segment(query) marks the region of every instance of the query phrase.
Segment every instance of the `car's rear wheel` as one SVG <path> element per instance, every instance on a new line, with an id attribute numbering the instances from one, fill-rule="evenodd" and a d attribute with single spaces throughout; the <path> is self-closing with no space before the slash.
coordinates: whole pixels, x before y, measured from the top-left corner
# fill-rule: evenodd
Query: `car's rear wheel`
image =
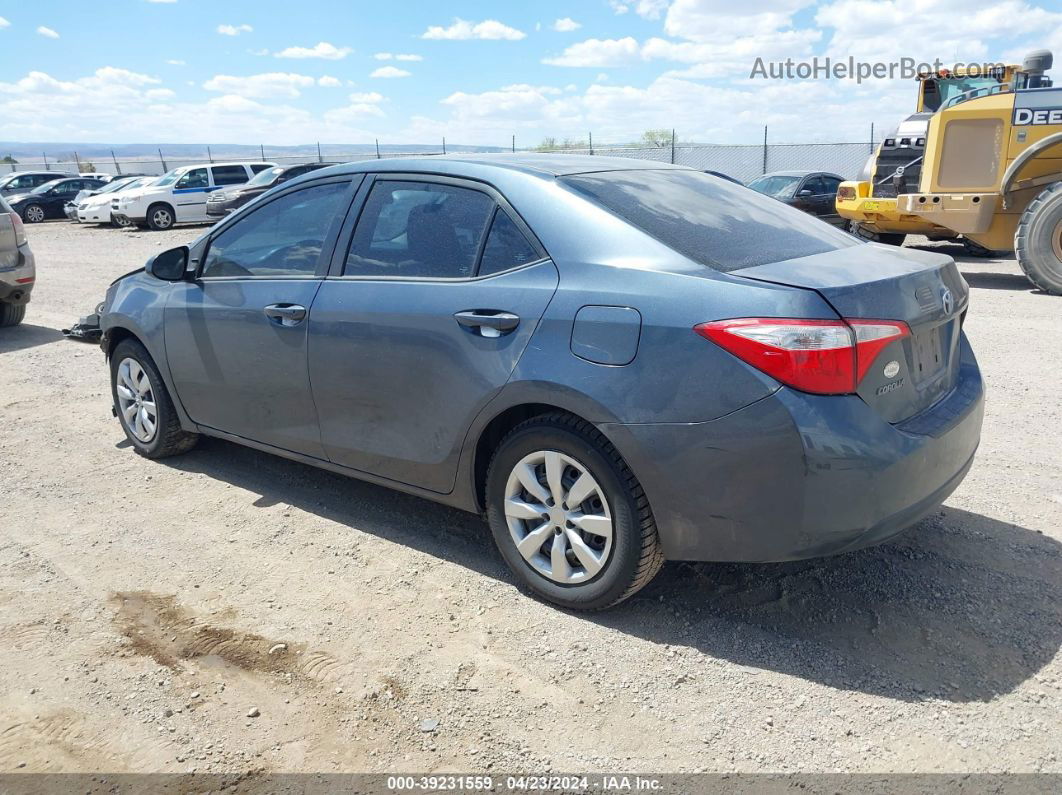
<path id="1" fill-rule="evenodd" d="M 150 228 L 157 231 L 163 231 L 172 228 L 175 222 L 175 217 L 173 209 L 169 205 L 163 204 L 156 204 L 149 207 L 147 214 L 147 223 Z"/>
<path id="2" fill-rule="evenodd" d="M 0 327 L 8 327 L 20 324 L 24 320 L 26 309 L 26 304 L 22 304 L 0 303 Z"/>
<path id="3" fill-rule="evenodd" d="M 44 221 L 46 217 L 45 209 L 38 204 L 30 204 L 24 208 L 21 214 L 23 220 L 27 223 L 40 223 Z"/>
<path id="4" fill-rule="evenodd" d="M 586 610 L 604 609 L 628 598 L 650 582 L 664 562 L 654 519 L 647 499 L 637 479 L 609 441 L 589 423 L 561 412 L 529 419 L 512 430 L 501 442 L 489 467 L 486 492 L 487 516 L 498 548 L 521 584 L 540 596 L 563 607 Z"/>
<path id="5" fill-rule="evenodd" d="M 192 448 L 198 439 L 198 434 L 186 432 L 182 429 L 175 409 L 157 368 L 144 346 L 136 340 L 128 339 L 120 342 L 111 354 L 111 378 L 114 407 L 127 438 L 139 454 L 152 459 L 165 457 L 186 452 Z"/>

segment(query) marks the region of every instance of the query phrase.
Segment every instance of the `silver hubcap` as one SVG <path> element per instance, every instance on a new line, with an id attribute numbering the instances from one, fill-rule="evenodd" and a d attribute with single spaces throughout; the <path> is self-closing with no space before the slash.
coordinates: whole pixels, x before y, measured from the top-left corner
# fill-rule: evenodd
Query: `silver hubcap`
<path id="1" fill-rule="evenodd" d="M 125 358 L 118 364 L 116 389 L 121 417 L 126 428 L 137 440 L 148 444 L 154 438 L 158 424 L 156 404 L 148 375 L 139 362 L 131 358 Z"/>
<path id="2" fill-rule="evenodd" d="M 523 558 L 544 577 L 561 584 L 574 584 L 584 582 L 596 576 L 608 562 L 613 539 L 613 522 L 604 492 L 587 468 L 571 457 L 557 451 L 539 451 L 525 456 L 512 470 L 506 485 L 504 511 L 512 539 Z"/>
<path id="3" fill-rule="evenodd" d="M 44 220 L 44 213 L 43 209 L 37 206 L 32 206 L 27 209 L 27 220 L 34 222 L 40 222 Z"/>
<path id="4" fill-rule="evenodd" d="M 169 212 L 162 209 L 158 209 L 153 214 L 153 219 L 156 225 L 160 227 L 168 227 L 171 223 L 171 216 Z"/>

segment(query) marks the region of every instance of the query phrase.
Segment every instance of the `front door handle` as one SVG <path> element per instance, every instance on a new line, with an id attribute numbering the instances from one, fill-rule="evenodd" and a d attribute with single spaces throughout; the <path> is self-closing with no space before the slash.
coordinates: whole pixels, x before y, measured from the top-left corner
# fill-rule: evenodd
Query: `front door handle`
<path id="1" fill-rule="evenodd" d="M 469 310 L 455 313 L 454 317 L 460 325 L 484 336 L 491 337 L 496 337 L 509 332 L 516 328 L 520 322 L 520 317 L 512 313 L 493 310 Z"/>
<path id="2" fill-rule="evenodd" d="M 298 325 L 301 321 L 305 319 L 307 313 L 305 307 L 300 305 L 281 303 L 266 306 L 263 310 L 264 314 L 279 325 L 288 327 Z"/>

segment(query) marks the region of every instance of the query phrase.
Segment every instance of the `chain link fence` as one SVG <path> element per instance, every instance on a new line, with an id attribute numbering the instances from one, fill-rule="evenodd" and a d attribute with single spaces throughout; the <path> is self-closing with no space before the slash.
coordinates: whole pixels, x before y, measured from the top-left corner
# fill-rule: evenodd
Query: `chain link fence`
<path id="1" fill-rule="evenodd" d="M 872 142 L 848 143 L 730 145 L 703 145 L 683 144 L 648 147 L 613 146 L 535 150 L 548 152 L 623 157 L 671 163 L 720 172 L 744 182 L 771 171 L 794 170 L 815 170 L 835 173 L 846 179 L 857 178 L 875 146 Z M 266 162 L 287 165 L 315 162 L 339 163 L 384 158 L 428 157 L 444 154 L 444 150 L 413 152 L 360 152 L 272 156 L 265 147 L 255 156 L 227 156 L 214 154 L 211 158 L 195 157 L 171 157 L 162 152 L 155 158 L 120 159 L 92 157 L 66 160 L 8 163 L 0 163 L 0 174 L 30 170 L 52 170 L 59 174 L 80 173 L 88 163 L 98 172 L 112 175 L 125 174 L 160 174 L 177 167 L 222 162 Z"/>

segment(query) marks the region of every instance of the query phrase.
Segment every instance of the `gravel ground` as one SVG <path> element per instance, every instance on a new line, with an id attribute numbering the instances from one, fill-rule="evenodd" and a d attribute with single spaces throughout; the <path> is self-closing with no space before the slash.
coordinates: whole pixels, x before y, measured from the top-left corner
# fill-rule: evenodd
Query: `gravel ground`
<path id="1" fill-rule="evenodd" d="M 0 654 L 0 770 L 53 771 L 863 771 L 1062 771 L 1062 475 L 1059 352 L 1062 348 L 1062 300 L 1034 292 L 1012 260 L 964 260 L 961 266 L 974 291 L 967 326 L 989 386 L 983 442 L 974 469 L 941 511 L 887 546 L 823 560 L 781 565 L 668 564 L 653 584 L 621 608 L 599 615 L 567 615 L 515 590 L 480 518 L 220 441 L 205 440 L 187 456 L 152 463 L 132 454 L 111 411 L 107 374 L 98 348 L 62 339 L 58 330 L 92 309 L 112 279 L 200 231 L 130 232 L 55 222 L 29 229 L 39 280 L 24 326 L 0 331 Z"/>

